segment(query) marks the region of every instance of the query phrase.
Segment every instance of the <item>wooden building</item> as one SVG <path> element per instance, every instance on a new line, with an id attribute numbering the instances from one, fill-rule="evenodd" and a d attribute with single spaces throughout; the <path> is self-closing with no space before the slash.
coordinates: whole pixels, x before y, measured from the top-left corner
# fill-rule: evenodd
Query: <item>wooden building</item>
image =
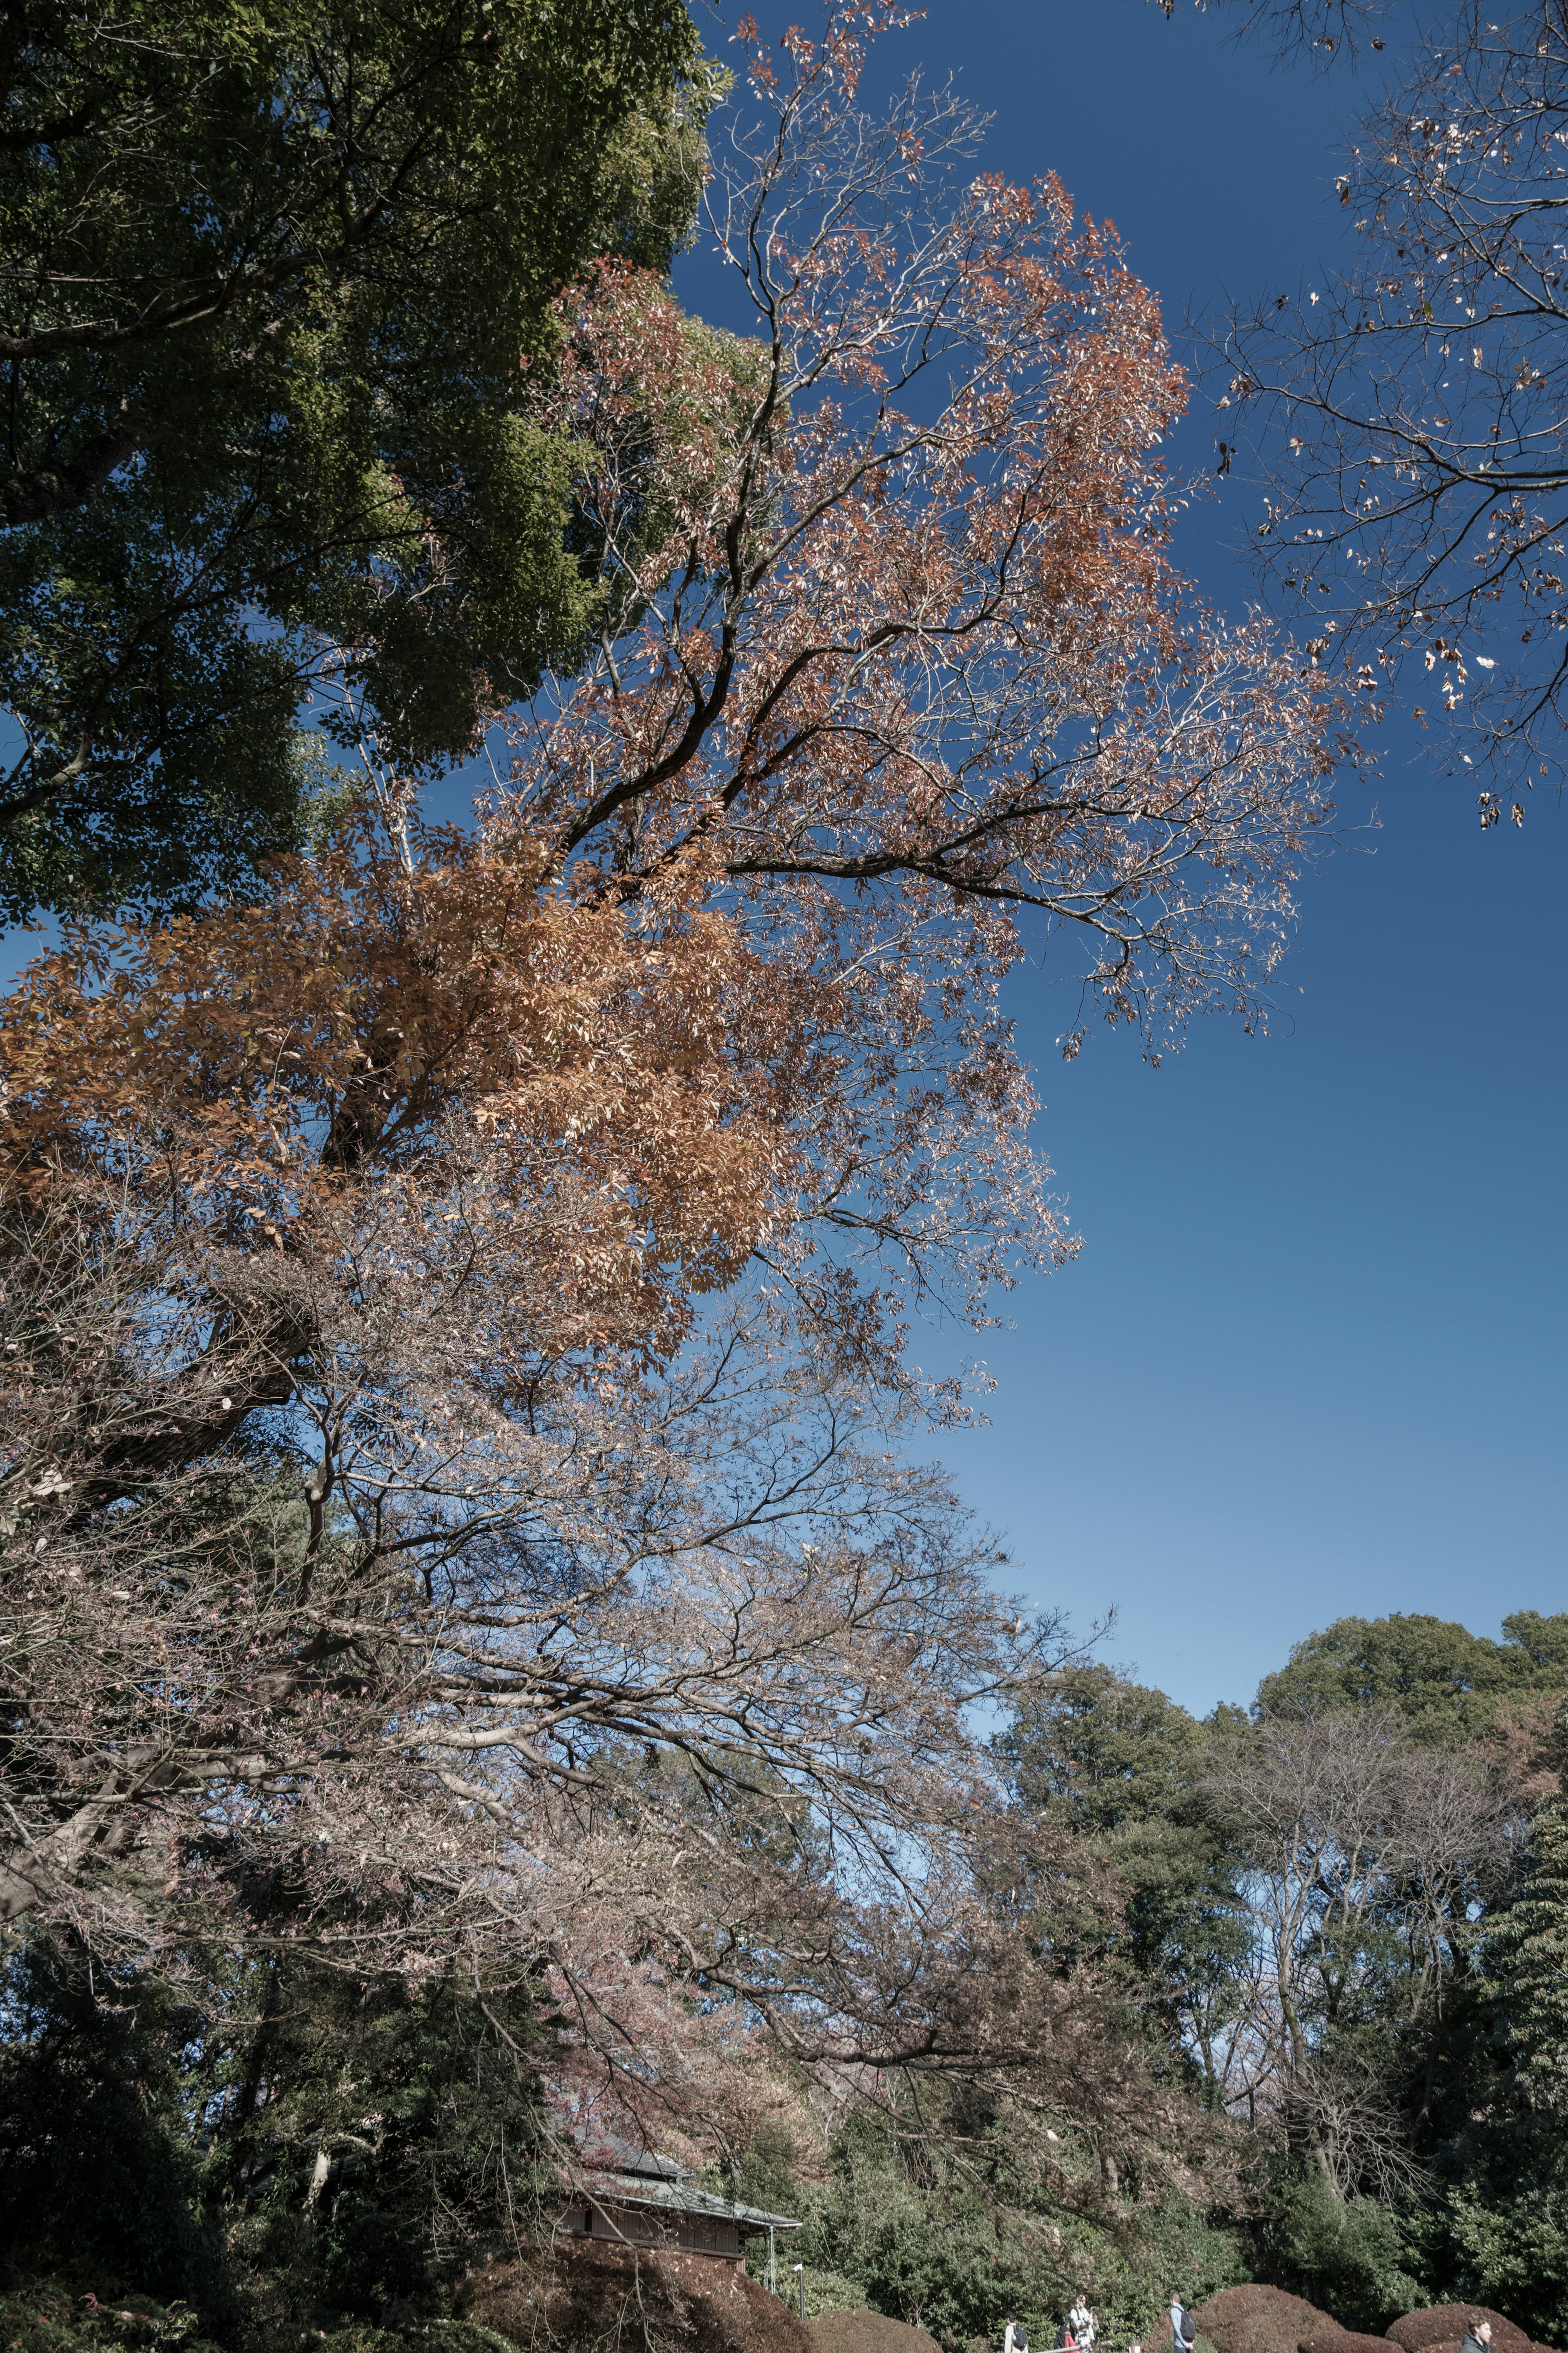
<path id="1" fill-rule="evenodd" d="M 771 2250 L 777 2234 L 800 2229 L 799 2220 L 733 2203 L 695 2185 L 671 2160 L 625 2148 L 616 2152 L 613 2164 L 585 2168 L 578 2189 L 559 2216 L 558 2229 L 566 2235 L 623 2244 L 677 2249 L 738 2263 L 742 2261 L 748 2238 L 767 2234 Z"/>

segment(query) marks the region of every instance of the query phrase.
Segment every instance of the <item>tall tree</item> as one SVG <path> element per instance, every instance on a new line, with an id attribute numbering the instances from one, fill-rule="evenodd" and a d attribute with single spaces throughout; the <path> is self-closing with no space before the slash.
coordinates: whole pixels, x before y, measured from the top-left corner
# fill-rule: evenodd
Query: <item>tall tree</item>
<path id="1" fill-rule="evenodd" d="M 1447 2140 L 1436 2158 L 1444 2190 L 1423 2225 L 1434 2269 L 1454 2291 L 1498 2303 L 1549 2342 L 1568 2331 L 1568 2163 L 1564 2162 L 1563 2118 L 1568 2101 L 1568 1821 L 1560 1781 L 1566 1722 L 1560 1709 L 1552 1740 L 1554 1784 L 1529 1817 L 1518 1883 L 1482 1927 L 1479 1940 L 1486 1978 L 1468 2066 L 1456 2073 Z"/>
<path id="2" fill-rule="evenodd" d="M 201 2160 L 184 2113 L 181 2057 L 199 2031 L 198 2015 L 163 1981 L 116 1976 L 76 1940 L 46 1938 L 12 1944 L 0 1965 L 0 2193 L 5 2199 L 6 2263 L 68 2271 L 84 2263 L 101 2267 L 99 2278 L 209 2306 L 221 2300 L 221 2235 L 205 2213 Z"/>
<path id="3" fill-rule="evenodd" d="M 1146 2029 L 1180 2069 L 1197 2068 L 1210 2100 L 1224 2105 L 1228 2050 L 1246 1985 L 1250 1954 L 1244 1906 L 1234 1884 L 1235 1863 L 1207 1817 L 1204 1790 L 1209 1732 L 1163 1694 L 1129 1682 L 1100 1663 L 1072 1667 L 1026 1695 L 1011 1725 L 997 1742 L 1018 1806 L 1030 1817 L 1067 1824 L 1107 1860 L 1126 1911 L 1099 1923 L 1101 1935 L 1123 1939 Z"/>
<path id="4" fill-rule="evenodd" d="M 1340 2200 L 1363 2190 L 1394 2198 L 1419 2174 L 1404 2109 L 1400 2035 L 1439 2040 L 1456 1981 L 1468 1973 L 1471 1914 L 1507 1883 L 1510 1809 L 1475 1759 L 1415 1743 L 1394 1711 L 1366 1706 L 1321 1715 L 1267 1715 L 1216 1740 L 1205 1771 L 1212 1817 L 1231 1854 L 1251 1916 L 1258 1968 L 1233 2054 L 1252 2110 L 1272 2117 Z"/>
<path id="5" fill-rule="evenodd" d="M 1351 1706 L 1395 1710 L 1420 1740 L 1452 1744 L 1472 1742 L 1488 1734 L 1510 1702 L 1568 1688 L 1568 1613 L 1522 1611 L 1504 1617 L 1502 1641 L 1471 1634 L 1463 1625 L 1419 1613 L 1339 1620 L 1293 1645 L 1288 1665 L 1262 1680 L 1257 1704 L 1264 1716 L 1287 1718 L 1294 1712 L 1320 1714 Z"/>
<path id="6" fill-rule="evenodd" d="M 1057 185 L 942 185 L 973 128 L 945 100 L 859 111 L 865 11 L 847 9 L 774 67 L 760 50 L 713 216 L 761 327 L 752 357 L 682 321 L 653 273 L 607 262 L 559 301 L 560 364 L 530 388 L 529 425 L 586 451 L 580 507 L 608 590 L 591 660 L 512 712 L 513 766 L 476 835 L 424 834 L 408 818 L 395 731 L 365 720 L 386 818 L 284 868 L 269 902 L 74 938 L 5 1004 L 13 1368 L 5 1506 L 15 1575 L 7 1906 L 158 1947 L 257 1933 L 247 1907 L 282 1858 L 308 1887 L 294 1932 L 328 1960 L 433 1968 L 452 1947 L 539 1957 L 583 2065 L 630 2103 L 745 2074 L 736 2019 L 763 2019 L 800 2063 L 1080 2080 L 1121 2116 L 1136 2105 L 1091 1967 L 1050 1936 L 1012 1936 L 1008 1818 L 965 1711 L 1059 1652 L 1058 1634 L 995 1593 L 994 1557 L 901 1445 L 917 1420 L 963 1413 L 963 1383 L 928 1384 L 905 1352 L 910 1309 L 945 1305 L 983 1324 L 1017 1269 L 1071 1249 L 1027 1137 L 1034 1100 L 997 994 L 1039 917 L 1082 945 L 1083 1000 L 1160 1046 L 1209 1005 L 1257 1018 L 1290 919 L 1293 860 L 1321 823 L 1342 715 L 1286 647 L 1207 616 L 1170 565 L 1156 446 L 1181 392 L 1148 293 Z"/>
<path id="7" fill-rule="evenodd" d="M 239 883 L 269 851 L 296 842 L 311 774 L 295 729 L 300 708 L 332 649 L 406 761 L 467 751 L 486 712 L 535 681 L 545 661 L 571 665 L 594 629 L 595 555 L 574 521 L 572 452 L 526 417 L 525 392 L 555 356 L 549 306 L 561 284 L 602 253 L 661 267 L 692 219 L 703 113 L 712 92 L 691 22 L 677 0 L 308 0 L 266 12 L 237 5 L 68 8 L 42 0 L 5 17 L 0 185 L 0 354 L 7 372 L 6 436 L 0 480 L 0 689 L 15 737 L 0 787 L 0 910 L 170 907 Z"/>
<path id="8" fill-rule="evenodd" d="M 1529 1861 L 1525 1879 L 1510 1905 L 1493 1926 L 1489 1941 L 1500 1995 L 1507 2014 L 1510 2056 L 1520 2102 L 1544 2119 L 1560 2119 L 1568 2109 L 1568 1811 L 1560 1792 L 1540 1806 L 1531 1821 Z"/>

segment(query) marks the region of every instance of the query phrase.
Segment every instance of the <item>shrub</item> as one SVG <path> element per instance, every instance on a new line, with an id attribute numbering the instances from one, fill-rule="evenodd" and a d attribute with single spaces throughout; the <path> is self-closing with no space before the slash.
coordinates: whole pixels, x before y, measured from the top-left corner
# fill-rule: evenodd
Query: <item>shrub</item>
<path id="1" fill-rule="evenodd" d="M 1289 2172 L 1281 2178 L 1273 2215 L 1260 2237 L 1260 2268 L 1267 2268 L 1278 2284 L 1304 2297 L 1347 2330 L 1382 2331 L 1396 2315 L 1408 2312 L 1422 2298 L 1423 2287 L 1408 2267 L 1413 2259 L 1400 2221 L 1390 2210 L 1371 2199 L 1339 2200 L 1314 2169 Z"/>
<path id="2" fill-rule="evenodd" d="M 1530 2341 L 1525 2332 L 1505 2316 L 1479 2304 L 1449 2302 L 1407 2312 L 1388 2326 L 1386 2336 L 1402 2348 L 1402 2353 L 1437 2353 L 1437 2348 L 1450 2342 L 1457 2345 L 1468 2332 L 1472 2319 L 1489 2321 L 1492 2327 L 1494 2353 L 1526 2353 Z"/>
<path id="3" fill-rule="evenodd" d="M 811 2334 L 781 2300 L 747 2276 L 741 2265 L 687 2253 L 576 2244 L 554 2258 L 489 2267 L 463 2284 L 457 2295 L 461 2318 L 509 2338 L 514 2347 L 581 2353 L 621 2345 L 654 2353 L 819 2353 Z M 438 2349 L 443 2331 L 431 2330 L 426 2341 Z"/>
<path id="4" fill-rule="evenodd" d="M 807 2325 L 819 2353 L 939 2353 L 935 2341 L 927 2332 L 868 2310 L 830 2312 Z"/>
<path id="5" fill-rule="evenodd" d="M 1250 2283 L 1224 2289 L 1196 2309 L 1194 2316 L 1201 2330 L 1211 2338 L 1219 2353 L 1295 2353 L 1306 2334 L 1336 2327 L 1328 2315 L 1300 2297 L 1268 2284 Z"/>

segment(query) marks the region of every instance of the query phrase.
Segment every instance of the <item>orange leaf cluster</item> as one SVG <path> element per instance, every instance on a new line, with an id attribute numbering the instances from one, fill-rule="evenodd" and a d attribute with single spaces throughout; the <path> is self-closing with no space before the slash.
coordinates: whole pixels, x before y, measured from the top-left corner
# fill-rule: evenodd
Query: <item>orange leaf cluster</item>
<path id="1" fill-rule="evenodd" d="M 27 1198 L 58 1176 L 113 1182 L 141 1195 L 177 1181 L 219 1238 L 305 1241 L 313 1204 L 375 1169 L 437 1161 L 444 1122 L 464 1116 L 491 1138 L 490 1179 L 519 1204 L 546 1205 L 569 1173 L 574 1254 L 586 1289 L 604 1297 L 661 1284 L 697 1293 L 730 1280 L 764 1228 L 784 1159 L 763 1086 L 739 1075 L 726 1040 L 749 961 L 734 924 L 672 884 L 637 910 L 574 898 L 552 881 L 547 848 L 514 831 L 503 849 L 453 830 L 426 836 L 412 874 L 386 844 L 357 831 L 322 855 L 284 863 L 270 902 L 86 934 L 35 964 L 0 1010 L 6 1081 L 0 1121 L 9 1188 Z"/>

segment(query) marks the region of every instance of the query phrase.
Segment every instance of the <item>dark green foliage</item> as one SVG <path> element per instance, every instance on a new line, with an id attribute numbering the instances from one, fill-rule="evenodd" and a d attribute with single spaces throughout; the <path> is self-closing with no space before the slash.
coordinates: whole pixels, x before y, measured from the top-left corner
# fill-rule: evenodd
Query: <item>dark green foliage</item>
<path id="1" fill-rule="evenodd" d="M 1447 2191 L 1421 2222 L 1428 2269 L 1452 2295 L 1469 2296 L 1513 2315 L 1537 2339 L 1568 2346 L 1568 1804 L 1559 1796 L 1542 1805 L 1531 1822 L 1527 1866 L 1515 1896 L 1489 1926 L 1483 1948 L 1489 1979 L 1476 2004 L 1473 2046 L 1436 2158 Z"/>
<path id="2" fill-rule="evenodd" d="M 1540 2341 L 1568 2345 L 1568 1816 L 1562 1797 L 1550 1794 L 1529 1820 L 1529 1838 L 1516 1845 L 1512 1883 L 1492 1864 L 1474 1886 L 1468 1920 L 1455 1925 L 1447 1968 L 1422 2000 L 1409 1998 L 1413 1949 L 1402 1935 L 1401 1901 L 1414 1919 L 1422 1894 L 1405 1890 L 1381 1925 L 1382 1966 L 1364 1974 L 1354 2012 L 1337 2021 L 1324 2047 L 1344 2068 L 1383 2084 L 1406 2120 L 1407 2155 L 1421 2168 L 1394 2207 L 1363 2197 L 1341 2204 L 1301 2166 L 1286 2168 L 1259 2233 L 1259 2262 L 1270 2276 L 1367 2327 L 1383 2328 L 1391 2312 L 1417 2301 L 1472 2299 L 1507 2313 Z M 1548 1700 L 1568 1682 L 1568 1619 L 1519 1612 L 1504 1620 L 1506 1641 L 1494 1644 L 1432 1618 L 1342 1621 L 1295 1650 L 1290 1666 L 1261 1687 L 1260 1709 L 1354 1705 L 1397 1706 L 1420 1739 L 1448 1746 L 1494 1735 L 1506 1703 Z M 1528 1789 L 1563 1752 L 1560 1733 L 1492 1744 L 1489 1753 Z"/>
<path id="3" fill-rule="evenodd" d="M 1329 1905 L 1322 1934 L 1303 1942 L 1294 1989 L 1318 2095 L 1363 2117 L 1326 2163 L 1311 2099 L 1282 2117 L 1290 2153 L 1272 2159 L 1256 2189 L 1248 2242 L 1258 2274 L 1374 2334 L 1400 2311 L 1439 2295 L 1475 2298 L 1514 2315 L 1542 2341 L 1568 2342 L 1568 1818 L 1555 1799 L 1537 1811 L 1528 1849 L 1489 1847 L 1456 1883 L 1438 1922 L 1436 1890 L 1390 1876 L 1344 1918 Z M 1503 1773 L 1528 1793 L 1562 1763 L 1563 1741 L 1544 1732 L 1546 1711 L 1568 1683 L 1568 1615 L 1508 1617 L 1501 1642 L 1426 1616 L 1342 1620 L 1296 1647 L 1289 1664 L 1261 1685 L 1254 1719 L 1230 1708 L 1200 1726 L 1167 1699 L 1095 1668 L 1065 1677 L 1030 1702 L 1001 1742 L 1020 1804 L 1093 1843 L 1127 1889 L 1125 1953 L 1144 2026 L 1221 2095 L 1210 2055 L 1233 2013 L 1228 1987 L 1246 1958 L 1247 1926 L 1235 1898 L 1250 1848 L 1226 1813 L 1225 1742 L 1248 1740 L 1251 1723 L 1392 1711 L 1421 1743 L 1441 1750 L 1481 1744 L 1482 1773 Z M 1358 1757 L 1354 1740 L 1328 1730 L 1322 1756 Z M 1321 1859 L 1331 1875 L 1348 1868 L 1331 1842 Z M 1376 1772 L 1381 1746 L 1373 1738 L 1362 1764 Z"/>
<path id="4" fill-rule="evenodd" d="M 0 2341 L 9 2353 L 221 2353 L 220 2346 L 203 2335 L 197 2314 L 182 2301 L 163 2306 L 136 2290 L 121 2290 L 96 2271 L 96 2288 L 80 2286 L 92 2267 L 79 2263 L 68 2271 L 39 2276 L 16 2273 L 0 2291 Z M 309 2336 L 318 2353 L 508 2353 L 507 2341 L 488 2329 L 462 2320 L 445 2319 L 390 2328 L 362 2323 Z M 246 2332 L 240 2320 L 239 2336 L 227 2341 L 243 2341 Z"/>
<path id="5" fill-rule="evenodd" d="M 1088 2285 L 1107 2337 L 1121 2341 L 1147 2330 L 1173 2279 L 1180 2279 L 1194 2301 L 1247 2275 L 1239 2232 L 1213 2222 L 1195 2202 L 1172 2195 L 1105 2206 L 1095 2196 L 1099 2161 L 1075 2140 L 1054 2146 L 1050 2170 L 1041 2165 L 1042 2141 L 1023 2117 L 976 2136 L 968 2117 L 950 2143 L 938 2127 L 922 2137 L 856 2125 L 839 2137 L 829 2184 L 803 2191 L 808 2221 L 795 2250 L 814 2273 L 855 2284 L 872 2309 L 924 2328 L 955 2349 L 984 2335 L 998 2340 L 1008 2314 L 1026 2320 L 1033 2344 L 1050 2345 L 1079 2285 Z M 1067 2168 L 1069 2196 L 1062 2197 L 1061 2165 Z"/>
<path id="6" fill-rule="evenodd" d="M 319 2340 L 319 2353 L 510 2353 L 510 2341 L 489 2328 L 468 2320 L 443 2317 L 434 2321 L 412 2321 L 395 2328 L 357 2322 L 322 2334 Z"/>
<path id="7" fill-rule="evenodd" d="M 451 2283 L 489 2256 L 511 2252 L 537 2217 L 538 2092 L 531 2057 L 536 2010 L 527 1989 L 481 1989 L 450 1977 L 413 1988 L 395 1978 L 363 1983 L 300 1963 L 214 1973 L 200 2000 L 175 2000 L 155 1979 L 107 1976 L 82 1955 L 35 1947 L 9 1962 L 0 2070 L 0 2178 L 10 2257 L 103 2294 L 102 2281 L 198 2307 L 214 2326 L 258 2348 L 296 2344 L 301 2326 L 444 2313 Z"/>
<path id="8" fill-rule="evenodd" d="M 1559 1796 L 1540 1806 L 1531 1822 L 1527 1871 L 1516 1895 L 1492 1926 L 1488 1940 L 1489 1959 L 1506 2042 L 1510 2072 L 1505 2094 L 1520 2115 L 1534 2119 L 1559 2138 L 1568 2137 L 1568 1801 Z"/>
<path id="9" fill-rule="evenodd" d="M 801 2212 L 802 2189 L 795 2172 L 795 2148 L 794 2137 L 786 2126 L 764 2120 L 759 2126 L 748 2149 L 720 2176 L 721 2194 L 762 2211 L 795 2216 Z"/>
<path id="10" fill-rule="evenodd" d="M 0 2294 L 0 2341 L 10 2353 L 218 2353 L 218 2348 L 201 2334 L 196 2313 L 179 2300 L 166 2306 L 135 2290 L 121 2290 L 99 2267 L 79 2260 L 67 2271 L 37 2276 L 9 2263 Z M 81 2284 L 90 2274 L 95 2285 Z"/>
<path id="11" fill-rule="evenodd" d="M 378 2316 L 388 2307 L 438 2309 L 444 2288 L 486 2255 L 510 2253 L 535 2218 L 538 2095 L 531 2054 L 535 2014 L 526 1991 L 484 1991 L 449 1977 L 412 1988 L 397 1978 L 366 1983 L 307 1968 L 267 1969 L 242 1989 L 256 2005 L 256 2021 L 246 2034 L 226 2038 L 215 2027 L 200 2082 L 215 2197 L 228 2217 L 235 2257 L 262 2282 L 282 2283 L 282 2304 Z M 279 2300 L 277 2284 L 258 2286 L 258 2295 Z"/>
<path id="12" fill-rule="evenodd" d="M 200 2163 L 182 2114 L 183 2063 L 193 2018 L 159 1989 L 120 1986 L 96 1970 L 79 1948 L 39 1946 L 10 1957 L 0 1979 L 0 2190 L 7 2260 L 47 2270 L 88 2264 L 92 2279 L 128 2283 L 147 2295 L 205 2303 L 221 2264 L 219 2234 L 204 2214 Z"/>
<path id="13" fill-rule="evenodd" d="M 1171 1817 L 1186 1797 L 1203 1749 L 1203 1729 L 1186 1711 L 1156 1690 L 1125 1683 L 1105 1666 L 1089 1665 L 1057 1675 L 1045 1689 L 1026 1698 L 1013 1724 L 998 1741 L 1020 1803 L 1031 1811 L 1058 1811 L 1079 1831 L 1104 1834 L 1129 1824 Z"/>
<path id="14" fill-rule="evenodd" d="M 8 363 L 8 424 L 0 459 L 0 691 L 21 736 L 0 787 L 0 902 L 8 912 L 174 906 L 245 878 L 305 821 L 294 721 L 325 646 L 341 648 L 395 758 L 418 765 L 467 750 L 489 692 L 525 692 L 545 664 L 575 661 L 595 619 L 594 550 L 574 521 L 574 453 L 529 418 L 530 391 L 553 360 L 552 298 L 599 254 L 664 267 L 693 215 L 702 115 L 712 90 L 691 20 L 677 0 L 297 0 L 261 12 L 241 0 L 79 8 L 44 0 L 7 17 L 5 134 L 0 151 L 0 353 Z"/>
<path id="15" fill-rule="evenodd" d="M 1126 1894 L 1125 1948 L 1145 2019 L 1173 2054 L 1213 2080 L 1213 2040 L 1229 2009 L 1226 1990 L 1245 1953 L 1245 1935 L 1230 1881 L 1231 1862 L 1208 1820 L 1200 1784 L 1209 1730 L 1159 1691 L 1126 1683 L 1100 1665 L 1067 1672 L 1026 1701 L 998 1744 L 1020 1806 L 1034 1816 L 1065 1824 L 1108 1860 Z"/>
<path id="16" fill-rule="evenodd" d="M 1568 2167 L 1555 2151 L 1537 2155 L 1538 2168 L 1511 2169 L 1506 2176 L 1484 2176 L 1453 2192 L 1436 2214 L 1421 2218 L 1419 2236 L 1426 2253 L 1427 2275 L 1440 2280 L 1445 2296 L 1476 2299 L 1513 2317 L 1537 2342 L 1558 2347 L 1568 2345 Z"/>
<path id="17" fill-rule="evenodd" d="M 1504 1700 L 1568 1689 L 1568 1612 L 1547 1617 L 1531 1610 L 1505 1617 L 1502 1642 L 1473 1635 L 1460 1624 L 1424 1615 L 1394 1615 L 1383 1620 L 1342 1619 L 1292 1647 L 1289 1666 L 1264 1679 L 1258 1693 L 1258 1711 L 1264 1715 L 1375 1705 L 1398 1709 L 1419 1738 L 1439 1742 L 1462 1742 L 1490 1731 Z"/>
<path id="18" fill-rule="evenodd" d="M 1427 2300 L 1409 2234 L 1400 2217 L 1373 2197 L 1339 2198 L 1315 2166 L 1289 2158 L 1276 2167 L 1271 2196 L 1256 2236 L 1255 2254 L 1259 2271 L 1277 2284 L 1329 2312 L 1346 2328 L 1380 2336 L 1391 2320 Z"/>

